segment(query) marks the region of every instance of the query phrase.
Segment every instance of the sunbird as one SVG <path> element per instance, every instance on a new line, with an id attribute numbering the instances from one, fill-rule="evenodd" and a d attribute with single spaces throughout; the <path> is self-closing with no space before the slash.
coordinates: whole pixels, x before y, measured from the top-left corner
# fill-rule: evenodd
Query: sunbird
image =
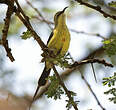
<path id="1" fill-rule="evenodd" d="M 68 50 L 70 42 L 70 34 L 66 24 L 66 17 L 64 11 L 65 13 L 65 10 L 69 7 L 65 7 L 62 11 L 58 11 L 55 15 L 54 18 L 54 22 L 55 26 L 51 34 L 50 35 L 49 40 L 48 38 L 47 45 L 48 49 L 52 50 L 54 54 L 54 55 L 58 56 L 56 55 L 64 56 Z M 49 75 L 52 68 L 52 67 L 49 61 L 45 61 L 45 66 L 43 71 L 39 79 L 37 88 L 35 93 L 33 97 L 33 101 L 34 101 L 38 91 L 40 87 L 45 85 L 47 81 L 46 79 L 47 79 Z"/>

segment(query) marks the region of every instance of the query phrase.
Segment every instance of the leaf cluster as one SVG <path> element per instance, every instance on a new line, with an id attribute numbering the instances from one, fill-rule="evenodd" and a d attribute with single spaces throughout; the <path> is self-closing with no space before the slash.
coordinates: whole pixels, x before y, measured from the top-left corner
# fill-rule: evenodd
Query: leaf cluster
<path id="1" fill-rule="evenodd" d="M 76 105 L 76 107 L 79 101 L 74 101 L 74 96 L 76 96 L 76 93 L 72 92 L 74 91 L 69 91 L 71 96 L 71 99 L 66 100 L 67 104 L 66 105 L 67 110 L 70 110 L 75 103 Z"/>
<path id="2" fill-rule="evenodd" d="M 68 52 L 66 55 L 62 57 L 63 56 L 58 56 L 56 59 L 57 63 L 58 61 L 57 65 L 64 69 L 65 68 L 67 68 L 71 65 L 67 62 L 70 62 L 68 61 L 72 59 L 70 57 Z"/>
<path id="3" fill-rule="evenodd" d="M 49 76 L 48 79 L 49 81 L 50 79 L 51 83 L 46 93 L 44 94 L 46 94 L 48 98 L 52 98 L 56 100 L 59 99 L 61 99 L 61 95 L 65 93 L 64 92 L 61 87 L 59 83 L 59 81 L 55 75 L 55 73 L 53 76 Z"/>
<path id="4" fill-rule="evenodd" d="M 113 73 L 115 74 L 111 77 L 107 77 L 103 78 L 103 83 L 104 87 L 106 85 L 108 85 L 108 87 L 114 86 L 116 81 L 116 73 Z"/>
<path id="5" fill-rule="evenodd" d="M 116 103 L 116 88 L 112 88 L 107 91 L 103 93 L 105 94 L 109 95 L 107 94 L 112 94 L 114 96 L 110 98 L 109 99 L 109 100 L 114 102 L 115 105 Z"/>
<path id="6" fill-rule="evenodd" d="M 53 76 L 49 76 L 48 79 L 49 81 L 50 79 L 51 83 L 46 93 L 44 94 L 47 95 L 48 98 L 53 98 L 54 100 L 61 99 L 61 95 L 65 94 L 66 96 L 68 95 L 64 93 L 64 91 L 61 86 L 58 79 L 57 78 L 55 74 Z M 71 99 L 66 100 L 67 104 L 66 105 L 67 110 L 69 110 L 75 103 L 77 105 L 79 101 L 74 101 L 74 96 L 76 96 L 76 93 L 72 92 L 74 91 L 69 91 L 69 92 Z"/>
<path id="7" fill-rule="evenodd" d="M 108 85 L 108 87 L 115 86 L 116 78 L 116 73 L 113 73 L 115 74 L 111 77 L 103 78 L 104 81 L 103 82 L 104 87 L 106 85 Z M 116 105 L 116 88 L 112 87 L 114 88 L 112 88 L 107 91 L 103 93 L 107 95 L 110 94 L 114 96 L 110 98 L 109 99 L 109 100 L 114 102 Z"/>
<path id="8" fill-rule="evenodd" d="M 25 40 L 31 37 L 32 37 L 32 35 L 30 31 L 28 29 L 27 31 L 22 33 L 24 34 L 20 36 L 21 38 Z"/>
<path id="9" fill-rule="evenodd" d="M 116 35 L 113 35 L 112 37 L 108 39 L 103 41 L 104 46 L 103 46 L 105 50 L 106 53 L 109 57 L 113 55 L 116 55 Z"/>
<path id="10" fill-rule="evenodd" d="M 68 63 L 70 59 L 71 61 L 72 59 L 69 54 L 68 52 L 65 56 L 60 55 L 60 54 L 56 56 L 55 54 L 54 56 L 54 52 L 55 50 L 48 49 L 48 51 L 51 51 L 48 53 L 46 52 L 42 53 L 42 57 L 44 57 L 42 60 L 42 62 L 46 61 L 51 63 L 52 64 L 57 65 L 55 66 L 60 66 L 62 69 L 70 67 L 70 64 Z M 48 54 L 51 53 L 50 55 Z"/>
<path id="11" fill-rule="evenodd" d="M 107 4 L 111 7 L 116 7 L 116 1 L 111 1 L 111 2 Z"/>

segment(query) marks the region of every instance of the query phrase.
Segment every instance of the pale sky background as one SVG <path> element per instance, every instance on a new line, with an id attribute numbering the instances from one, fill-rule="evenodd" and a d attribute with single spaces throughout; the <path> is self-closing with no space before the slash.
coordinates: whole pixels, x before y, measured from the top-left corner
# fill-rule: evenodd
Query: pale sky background
<path id="1" fill-rule="evenodd" d="M 16 73 L 16 78 L 14 84 L 14 93 L 18 95 L 22 95 L 26 93 L 33 95 L 35 91 L 37 84 L 38 79 L 40 76 L 43 70 L 44 64 L 40 63 L 41 61 L 41 53 L 42 53 L 41 49 L 35 40 L 32 38 L 25 40 L 21 40 L 23 39 L 19 38 L 22 32 L 24 32 L 25 28 L 21 30 L 20 35 L 13 36 L 18 38 L 14 39 L 13 38 L 13 37 L 9 38 L 9 44 L 12 49 L 12 53 L 15 59 L 15 62 L 10 62 L 10 60 L 6 57 L 5 61 L 6 63 L 6 67 L 15 69 L 17 74 Z M 83 12 L 83 7 L 78 5 L 71 13 L 69 8 L 67 13 L 72 14 L 75 16 L 71 19 L 67 19 L 67 26 L 71 28 L 71 29 L 75 29 L 79 31 L 82 31 L 90 33 L 98 33 L 105 37 L 108 36 L 109 30 L 110 29 L 108 20 L 102 17 L 103 16 L 96 15 L 99 13 L 95 12 L 85 19 Z M 72 74 L 65 83 L 68 88 L 73 91 L 77 93 L 76 99 L 80 101 L 78 105 L 79 106 L 79 110 L 85 110 L 89 109 L 96 110 L 101 110 L 93 96 L 88 89 L 83 80 L 82 80 L 80 75 Z M 85 56 L 82 55 L 88 54 L 88 47 L 94 47 L 91 49 L 97 48 L 102 45 L 101 40 L 102 42 L 102 39 L 94 36 L 89 36 L 82 34 L 78 34 L 71 32 L 71 41 L 69 51 L 74 59 L 79 60 Z M 103 87 L 102 84 L 101 80 L 98 80 L 98 83 L 95 82 L 90 65 L 88 65 L 88 69 L 86 69 L 86 76 L 85 76 L 98 98 L 102 105 L 108 110 L 115 110 L 116 105 L 115 105 L 111 102 L 109 102 L 108 97 L 102 93 L 108 89 L 107 86 Z M 60 100 L 54 101 L 53 99 L 43 100 L 44 98 L 47 99 L 46 97 L 43 97 L 43 99 L 39 99 L 35 104 L 36 105 L 34 109 L 31 110 L 37 110 L 36 106 L 40 107 L 41 109 L 42 110 L 46 110 L 46 106 L 49 110 L 66 110 L 65 105 L 65 100 L 66 100 L 65 96 L 62 96 L 62 100 Z M 38 26 L 37 22 L 32 21 L 33 25 L 33 26 L 37 32 L 41 36 L 43 41 L 46 42 L 50 33 L 47 26 L 43 25 L 44 26 Z M 61 0 L 57 1 L 57 7 L 55 2 L 53 1 L 50 5 L 50 7 L 55 8 L 57 12 L 58 11 L 63 9 L 66 5 L 69 5 Z M 95 28 L 91 27 L 92 24 L 98 24 Z M 107 74 L 102 71 L 98 71 L 100 72 L 96 74 L 105 74 Z M 109 70 L 109 68 L 105 68 L 104 66 L 105 71 Z M 25 4 L 20 0 L 22 5 Z M 64 71 L 62 70 L 58 68 L 59 71 Z M 101 79 L 103 78 L 102 75 L 101 75 Z M 115 69 L 111 72 L 115 71 Z M 41 3 L 40 6 L 41 8 Z M 54 16 L 53 14 L 52 17 Z M 87 100 L 84 99 L 89 99 Z"/>

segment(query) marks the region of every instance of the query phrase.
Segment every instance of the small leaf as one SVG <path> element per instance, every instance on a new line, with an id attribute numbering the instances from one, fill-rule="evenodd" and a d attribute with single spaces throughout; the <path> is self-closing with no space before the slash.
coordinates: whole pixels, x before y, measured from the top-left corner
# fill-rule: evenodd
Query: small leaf
<path id="1" fill-rule="evenodd" d="M 51 83 L 46 93 L 44 94 L 46 94 L 48 98 L 54 98 L 54 100 L 61 99 L 61 95 L 65 93 L 64 92 L 59 84 L 59 82 L 56 76 L 55 77 L 55 73 L 53 76 L 49 76 L 49 78 L 48 78 L 51 82 Z"/>
<path id="2" fill-rule="evenodd" d="M 105 81 L 101 82 L 105 85 L 109 85 L 107 86 L 110 87 L 110 89 L 105 92 L 104 93 L 104 94 L 109 95 L 109 94 L 114 96 L 112 97 L 110 97 L 109 100 L 113 102 L 115 105 L 116 103 L 116 88 L 111 88 L 112 87 L 110 86 L 115 86 L 116 78 L 116 71 L 113 76 L 104 78 L 102 79 Z"/>
<path id="3" fill-rule="evenodd" d="M 30 31 L 28 29 L 27 31 L 22 33 L 24 34 L 20 36 L 22 39 L 26 40 L 28 38 L 32 37 L 32 35 Z"/>
<path id="4" fill-rule="evenodd" d="M 109 82 L 108 87 L 111 87 L 111 84 Z"/>
<path id="5" fill-rule="evenodd" d="M 104 40 L 103 42 L 104 44 L 108 44 L 111 43 L 111 40 Z"/>
<path id="6" fill-rule="evenodd" d="M 104 48 L 106 53 L 109 57 L 113 55 L 116 55 L 116 35 L 113 35 L 110 39 L 102 41 L 104 45 L 103 48 Z"/>
<path id="7" fill-rule="evenodd" d="M 107 4 L 111 7 L 116 7 L 116 1 L 113 1 Z"/>

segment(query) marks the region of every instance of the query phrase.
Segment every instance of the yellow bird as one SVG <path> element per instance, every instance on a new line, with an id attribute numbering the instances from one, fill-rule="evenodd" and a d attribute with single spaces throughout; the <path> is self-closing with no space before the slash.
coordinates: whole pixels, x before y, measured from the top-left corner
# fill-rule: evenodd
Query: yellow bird
<path id="1" fill-rule="evenodd" d="M 57 55 L 64 56 L 68 50 L 70 42 L 70 34 L 66 24 L 66 20 L 65 13 L 64 13 L 67 7 L 66 7 L 61 11 L 57 12 L 54 17 L 54 21 L 55 25 L 54 29 L 49 38 L 47 42 L 47 47 L 52 50 L 53 50 L 53 52 L 57 57 Z M 38 82 L 38 86 L 35 93 L 33 97 L 33 102 L 35 98 L 40 87 L 45 85 L 47 81 L 46 82 L 46 77 L 47 79 L 49 75 L 52 68 L 49 62 L 47 61 L 46 60 L 44 69 L 40 77 Z"/>

